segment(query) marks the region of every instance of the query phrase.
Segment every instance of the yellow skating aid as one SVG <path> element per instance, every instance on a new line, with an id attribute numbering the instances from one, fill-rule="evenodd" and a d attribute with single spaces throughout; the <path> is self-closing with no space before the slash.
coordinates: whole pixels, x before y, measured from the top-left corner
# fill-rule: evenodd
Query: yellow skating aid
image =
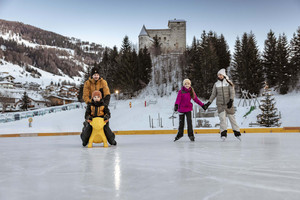
<path id="1" fill-rule="evenodd" d="M 88 148 L 92 148 L 93 147 L 93 143 L 103 143 L 104 148 L 105 147 L 108 147 L 107 139 L 104 132 L 103 128 L 106 123 L 105 123 L 103 118 L 97 117 L 96 118 L 92 118 L 94 119 L 90 122 L 90 124 L 93 128 L 91 135 L 89 139 Z"/>

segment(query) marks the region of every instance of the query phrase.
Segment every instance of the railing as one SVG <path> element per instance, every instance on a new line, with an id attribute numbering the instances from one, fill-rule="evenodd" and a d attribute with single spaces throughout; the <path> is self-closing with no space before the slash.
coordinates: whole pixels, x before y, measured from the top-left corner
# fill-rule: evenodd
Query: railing
<path id="1" fill-rule="evenodd" d="M 26 118 L 38 116 L 42 116 L 46 114 L 54 113 L 64 111 L 82 108 L 83 106 L 81 103 L 77 102 L 78 103 L 73 103 L 64 105 L 51 107 L 43 108 L 35 110 L 19 112 L 9 113 L 0 114 L 0 123 L 4 123 L 14 121 L 20 120 Z"/>

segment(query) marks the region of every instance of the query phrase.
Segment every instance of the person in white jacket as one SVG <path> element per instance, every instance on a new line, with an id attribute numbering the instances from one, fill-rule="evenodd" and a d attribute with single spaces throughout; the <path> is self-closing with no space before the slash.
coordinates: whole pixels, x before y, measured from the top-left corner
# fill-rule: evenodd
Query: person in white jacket
<path id="1" fill-rule="evenodd" d="M 218 81 L 214 84 L 211 96 L 210 95 L 209 101 L 202 107 L 207 109 L 208 107 L 213 101 L 216 97 L 216 103 L 218 111 L 218 113 L 220 121 L 220 131 L 221 137 L 224 141 L 227 137 L 227 120 L 226 116 L 228 117 L 232 127 L 235 136 L 235 138 L 236 136 L 239 140 L 241 135 L 240 133 L 240 129 L 236 121 L 235 116 L 235 110 L 233 104 L 235 94 L 234 87 L 233 83 L 231 82 L 226 74 L 225 69 L 220 69 L 217 74 L 218 78 Z"/>

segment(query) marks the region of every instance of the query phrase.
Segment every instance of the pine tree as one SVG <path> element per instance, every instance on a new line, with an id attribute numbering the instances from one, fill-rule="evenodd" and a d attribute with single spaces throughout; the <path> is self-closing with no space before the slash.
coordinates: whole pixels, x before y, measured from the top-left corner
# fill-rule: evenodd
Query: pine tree
<path id="1" fill-rule="evenodd" d="M 186 50 L 185 55 L 185 65 L 183 69 L 183 77 L 191 79 L 194 88 L 196 92 L 199 96 L 207 99 L 210 96 L 212 87 L 215 82 L 217 77 L 216 74 L 221 68 L 228 68 L 230 61 L 230 53 L 228 49 L 224 36 L 218 37 L 216 33 L 211 31 L 207 34 L 204 30 L 199 41 L 194 37 L 193 39 L 192 46 Z"/>
<path id="2" fill-rule="evenodd" d="M 240 91 L 241 88 L 243 88 L 242 85 L 242 76 L 241 72 L 244 70 L 241 70 L 243 67 L 242 57 L 241 42 L 238 36 L 235 43 L 235 49 L 233 57 L 232 65 L 231 69 L 230 74 L 232 78 L 232 80 L 235 84 L 237 91 Z"/>
<path id="3" fill-rule="evenodd" d="M 186 50 L 184 54 L 185 56 L 185 61 L 184 65 L 185 65 L 182 70 L 183 76 L 184 77 L 190 77 L 190 79 L 193 79 L 194 71 L 197 65 L 199 65 L 200 61 L 199 60 L 199 55 L 198 51 L 199 43 L 196 39 L 196 37 L 193 37 L 192 46 Z"/>
<path id="4" fill-rule="evenodd" d="M 236 84 L 239 89 L 244 89 L 249 91 L 250 93 L 259 94 L 260 90 L 263 86 L 264 77 L 263 74 L 263 69 L 261 63 L 260 56 L 256 42 L 255 37 L 253 33 L 248 34 L 244 32 L 241 42 L 238 37 L 237 39 L 235 48 L 236 52 L 234 54 L 231 74 L 233 78 L 233 80 Z"/>
<path id="5" fill-rule="evenodd" d="M 103 54 L 102 59 L 99 65 L 100 73 L 101 77 L 105 79 L 106 80 L 107 80 L 110 72 L 110 69 L 111 65 L 110 67 L 109 53 L 109 49 L 106 47 L 104 50 Z"/>
<path id="6" fill-rule="evenodd" d="M 223 69 L 221 68 L 227 69 L 230 65 L 230 60 L 231 56 L 230 52 L 229 47 L 222 33 L 221 36 L 217 38 L 216 44 L 215 45 L 217 57 L 218 57 L 219 69 Z"/>
<path id="7" fill-rule="evenodd" d="M 267 36 L 267 40 L 265 40 L 264 47 L 263 58 L 262 62 L 264 70 L 265 76 L 266 76 L 266 80 L 269 84 L 270 87 L 275 87 L 273 86 L 277 85 L 278 80 L 277 79 L 279 75 L 278 68 L 278 64 L 276 60 L 277 56 L 277 49 L 276 51 L 277 45 L 277 40 L 273 31 L 271 29 Z"/>
<path id="8" fill-rule="evenodd" d="M 291 66 L 290 71 L 291 69 L 291 84 L 292 88 L 297 88 L 295 87 L 299 86 L 300 68 L 300 25 L 297 30 L 297 33 L 294 33 L 293 37 L 291 41 L 291 60 L 290 64 Z"/>
<path id="9" fill-rule="evenodd" d="M 115 45 L 111 51 L 110 51 L 109 55 L 109 59 L 110 65 L 111 65 L 109 74 L 110 74 L 109 78 L 107 80 L 108 84 L 109 82 L 109 87 L 111 90 L 112 91 L 121 89 L 119 88 L 118 87 L 118 76 L 119 62 L 118 64 L 119 54 L 116 46 Z"/>
<path id="10" fill-rule="evenodd" d="M 120 54 L 119 64 L 118 75 L 119 73 L 118 80 L 118 86 L 123 92 L 127 92 L 132 95 L 136 91 L 137 91 L 138 86 L 137 67 L 137 55 L 135 51 L 136 50 L 131 51 L 131 46 L 129 41 L 128 36 L 125 36 L 122 46 Z"/>
<path id="11" fill-rule="evenodd" d="M 24 110 L 28 110 L 29 105 L 30 103 L 30 99 L 25 91 L 24 93 L 21 100 L 21 109 Z"/>
<path id="12" fill-rule="evenodd" d="M 144 87 L 150 82 L 152 69 L 152 63 L 150 55 L 147 48 L 145 46 L 144 48 L 139 50 L 138 59 L 138 70 L 139 82 L 142 87 Z"/>
<path id="13" fill-rule="evenodd" d="M 217 55 L 215 44 L 215 42 L 217 38 L 216 34 L 210 32 L 207 34 L 203 33 L 199 51 L 200 53 L 200 65 L 198 69 L 199 70 L 197 74 L 199 74 L 200 79 L 196 81 L 197 85 L 195 86 L 195 90 L 198 91 L 198 94 L 202 94 L 200 96 L 206 99 L 210 97 L 212 89 L 214 84 L 217 79 L 217 72 L 220 70 L 218 60 L 219 62 L 219 59 Z"/>
<path id="14" fill-rule="evenodd" d="M 264 92 L 263 93 L 264 99 L 261 100 L 261 104 L 259 107 L 262 113 L 257 116 L 257 122 L 262 126 L 269 127 L 280 126 L 279 120 L 281 119 L 277 113 L 277 109 L 275 106 L 275 98 L 274 98 L 272 93 L 267 84 L 265 84 Z"/>
<path id="15" fill-rule="evenodd" d="M 278 79 L 278 85 L 279 93 L 282 94 L 287 94 L 288 90 L 289 90 L 290 81 L 292 74 L 291 76 L 292 71 L 290 69 L 291 64 L 290 66 L 288 59 L 289 59 L 289 53 L 290 51 L 288 45 L 287 39 L 285 35 L 286 34 L 281 35 L 283 36 L 279 35 L 277 49 L 277 55 L 278 67 L 278 71 L 279 75 L 277 79 Z"/>

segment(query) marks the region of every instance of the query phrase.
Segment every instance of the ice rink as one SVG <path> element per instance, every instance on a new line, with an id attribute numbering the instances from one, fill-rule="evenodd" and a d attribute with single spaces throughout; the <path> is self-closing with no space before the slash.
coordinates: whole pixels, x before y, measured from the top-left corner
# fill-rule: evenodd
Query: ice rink
<path id="1" fill-rule="evenodd" d="M 105 148 L 98 146 L 92 149 L 82 148 L 79 136 L 24 137 L 6 138 L 0 138 L 0 200 L 51 200 L 70 199 L 74 200 L 99 199 L 106 200 L 110 199 L 131 200 L 155 199 L 160 200 L 191 200 L 205 199 L 222 200 L 284 200 L 300 200 L 300 133 L 254 133 L 242 135 L 242 141 L 237 140 L 232 133 L 228 135 L 227 141 L 222 142 L 217 134 L 196 134 L 196 142 L 190 142 L 186 134 L 178 142 L 173 142 L 175 135 L 116 135 L 118 145 Z"/>

